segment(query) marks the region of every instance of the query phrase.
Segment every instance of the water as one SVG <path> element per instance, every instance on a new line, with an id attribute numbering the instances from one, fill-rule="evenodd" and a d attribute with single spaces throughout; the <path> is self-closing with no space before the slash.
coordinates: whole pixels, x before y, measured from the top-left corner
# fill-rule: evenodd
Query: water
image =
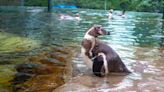
<path id="1" fill-rule="evenodd" d="M 88 10 L 84 9 L 76 10 L 56 10 L 52 13 L 46 13 L 43 8 L 31 8 L 26 8 L 23 13 L 18 10 L 20 9 L 6 8 L 0 8 L 0 64 L 1 71 L 0 72 L 0 91 L 4 92 L 12 90 L 11 81 L 14 77 L 16 72 L 15 65 L 28 62 L 31 60 L 37 62 L 43 57 L 50 58 L 49 53 L 53 53 L 56 55 L 54 57 L 60 61 L 66 60 L 71 62 L 68 63 L 73 65 L 73 70 L 65 70 L 71 73 L 65 76 L 69 78 L 63 83 L 66 83 L 62 86 L 63 82 L 59 82 L 61 87 L 54 89 L 59 86 L 54 86 L 52 80 L 55 80 L 56 78 L 54 73 L 48 74 L 41 74 L 34 78 L 27 81 L 22 85 L 31 86 L 33 87 L 28 87 L 22 90 L 38 92 L 37 88 L 45 92 L 48 92 L 54 90 L 54 92 L 72 91 L 93 92 L 117 92 L 121 91 L 148 92 L 162 92 L 164 89 L 163 83 L 164 79 L 164 71 L 163 73 L 164 65 L 163 61 L 164 53 L 162 49 L 161 51 L 159 45 L 163 36 L 161 33 L 162 29 L 161 16 L 160 14 L 151 13 L 133 12 L 127 12 L 125 19 L 115 15 L 113 20 L 108 20 L 107 13 L 103 10 Z M 107 44 L 111 46 L 120 56 L 124 62 L 127 66 L 133 73 L 127 76 L 115 75 L 110 75 L 104 78 L 99 78 L 92 75 L 91 71 L 88 70 L 82 61 L 80 55 L 80 45 L 84 35 L 85 31 L 89 28 L 95 24 L 101 24 L 106 30 L 111 31 L 111 36 L 104 36 L 99 38 Z M 80 14 L 82 20 L 78 21 L 72 20 L 59 20 L 58 13 L 64 13 L 72 15 L 76 13 Z M 41 89 L 42 82 L 45 83 L 44 88 L 45 89 Z M 45 65 L 49 67 L 55 68 L 51 65 Z M 40 79 L 45 80 L 40 83 Z M 31 81 L 34 84 L 30 84 Z"/>

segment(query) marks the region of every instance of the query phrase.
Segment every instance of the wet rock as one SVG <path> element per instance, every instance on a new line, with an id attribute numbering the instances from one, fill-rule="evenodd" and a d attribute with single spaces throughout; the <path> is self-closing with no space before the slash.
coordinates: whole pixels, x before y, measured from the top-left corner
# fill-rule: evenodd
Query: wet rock
<path id="1" fill-rule="evenodd" d="M 0 57 L 1 58 L 0 65 L 2 65 L 11 64 L 13 62 L 9 61 L 11 60 L 3 59 Z"/>
<path id="2" fill-rule="evenodd" d="M 37 56 L 33 56 L 28 59 L 30 62 L 36 62 L 41 60 L 42 59 L 44 58 L 42 57 Z"/>
<path id="3" fill-rule="evenodd" d="M 43 59 L 39 60 L 40 63 L 48 65 L 55 65 L 63 66 L 67 65 L 63 62 L 61 62 L 55 59 L 51 58 L 46 58 L 48 59 Z"/>
<path id="4" fill-rule="evenodd" d="M 67 52 L 71 52 L 67 49 L 65 48 L 53 48 L 54 53 L 55 52 L 59 52 L 63 54 L 70 54 Z"/>
<path id="5" fill-rule="evenodd" d="M 52 90 L 64 84 L 64 83 L 68 78 L 69 73 L 71 75 L 68 65 L 69 62 L 72 58 L 72 54 L 68 55 L 67 52 L 68 50 L 59 49 L 55 49 L 55 52 L 54 50 L 50 52 L 48 51 L 42 52 L 35 56 L 32 56 L 26 59 L 29 60 L 24 64 L 20 64 L 15 66 L 15 68 L 17 71 L 17 73 L 13 81 L 15 84 L 13 87 L 13 89 L 17 91 L 37 92 L 52 92 Z"/>
<path id="6" fill-rule="evenodd" d="M 26 63 L 28 64 L 19 64 L 15 66 L 16 71 L 17 69 L 17 74 L 16 72 L 15 76 L 13 80 L 13 85 L 14 83 L 13 89 L 16 90 L 20 87 L 17 86 L 17 84 L 19 84 L 23 83 L 29 79 L 34 76 L 36 76 L 36 72 L 35 74 L 37 68 L 41 66 L 40 65 L 31 63 Z"/>
<path id="7" fill-rule="evenodd" d="M 13 87 L 14 90 L 28 90 L 26 91 L 30 90 L 30 92 L 38 92 L 39 89 L 39 92 L 51 92 L 47 90 L 51 90 L 63 84 L 64 82 L 64 77 L 63 75 L 65 71 L 64 72 L 64 67 L 58 66 L 52 66 L 42 65 L 30 63 L 28 64 L 20 64 L 15 67 L 18 73 L 17 72 L 13 81 L 14 86 Z"/>
<path id="8" fill-rule="evenodd" d="M 63 71 L 64 69 L 64 67 L 58 66 L 50 66 L 35 64 L 30 63 L 28 64 L 21 64 L 16 66 L 17 73 L 18 72 L 25 73 L 39 75 L 43 75 L 53 73 L 59 73 Z"/>
<path id="9" fill-rule="evenodd" d="M 66 64 L 66 62 L 68 58 L 64 56 L 59 53 L 53 52 L 48 52 L 50 53 L 46 52 L 48 53 L 43 53 L 43 55 L 41 54 L 37 56 L 33 56 L 30 58 L 29 59 L 30 62 L 38 63 L 43 64 L 50 65 L 54 65 L 65 66 Z"/>
<path id="10" fill-rule="evenodd" d="M 0 65 L 0 85 L 3 85 L 1 84 L 6 85 L 6 84 L 9 85 L 11 80 L 12 80 L 15 73 L 15 71 L 13 67 L 12 68 L 12 64 L 11 66 L 9 65 Z M 1 92 L 1 91 L 0 90 L 0 92 Z"/>
<path id="11" fill-rule="evenodd" d="M 59 61 L 64 62 L 66 62 L 66 57 L 62 57 L 61 54 L 54 53 L 50 53 L 50 57 L 53 58 L 54 58 Z"/>
<path id="12" fill-rule="evenodd" d="M 13 81 L 13 83 L 14 85 L 22 83 L 26 81 L 30 78 L 36 75 L 25 73 L 16 73 L 15 77 Z"/>
<path id="13" fill-rule="evenodd" d="M 43 75 L 37 76 L 33 78 L 32 78 L 28 81 L 24 83 L 24 84 L 20 86 L 20 89 L 23 89 L 27 92 L 53 92 L 51 91 L 57 87 L 62 86 L 60 85 L 64 84 L 64 80 L 63 77 L 55 75 L 56 74 L 52 74 L 50 75 Z"/>
<path id="14" fill-rule="evenodd" d="M 52 74 L 53 73 L 58 75 L 59 74 L 63 73 L 64 69 L 64 67 L 56 66 L 42 66 L 44 67 L 39 67 L 35 72 L 35 74 L 39 75 L 43 75 Z"/>
<path id="15" fill-rule="evenodd" d="M 28 73 L 32 73 L 34 69 L 36 69 L 42 65 L 32 63 L 28 63 L 26 64 L 19 64 L 15 66 L 15 67 L 18 73 L 19 72 Z"/>

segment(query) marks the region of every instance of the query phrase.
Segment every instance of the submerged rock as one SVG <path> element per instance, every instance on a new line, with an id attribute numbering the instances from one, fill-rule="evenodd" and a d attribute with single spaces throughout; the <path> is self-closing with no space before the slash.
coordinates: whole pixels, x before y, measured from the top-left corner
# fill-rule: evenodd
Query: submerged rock
<path id="1" fill-rule="evenodd" d="M 19 72 L 28 73 L 32 73 L 34 69 L 36 69 L 42 65 L 32 63 L 28 63 L 26 64 L 19 64 L 15 66 L 15 67 L 18 73 Z"/>
<path id="2" fill-rule="evenodd" d="M 61 62 L 55 59 L 51 58 L 49 58 L 45 59 L 39 60 L 40 63 L 48 65 L 55 65 L 63 66 L 67 65 L 63 62 Z"/>
<path id="3" fill-rule="evenodd" d="M 28 64 L 20 64 L 16 66 L 16 69 L 18 73 L 23 73 L 26 74 L 24 73 L 28 74 L 39 75 L 44 75 L 54 73 L 59 73 L 63 71 L 64 69 L 64 67 L 58 66 L 51 66 L 36 64 L 30 63 Z"/>
<path id="4" fill-rule="evenodd" d="M 4 66 L 0 65 L 0 86 L 1 84 L 5 85 L 8 84 L 6 85 L 10 84 L 9 80 L 10 81 L 13 79 L 14 73 L 15 72 L 13 67 L 12 69 L 12 66 L 6 65 L 2 65 Z"/>
<path id="5" fill-rule="evenodd" d="M 30 63 L 28 64 L 21 64 L 16 66 L 16 68 L 17 72 L 13 81 L 14 86 L 15 85 L 13 89 L 16 90 L 30 90 L 30 92 L 34 90 L 34 92 L 36 92 L 36 90 L 50 90 L 51 88 L 55 88 L 64 83 L 64 77 L 63 79 L 64 75 L 63 77 L 64 68 L 59 66 L 50 66 L 35 64 Z M 42 81 L 44 82 L 41 82 Z"/>
<path id="6" fill-rule="evenodd" d="M 52 92 L 52 90 L 62 85 L 63 83 L 64 85 L 64 80 L 62 76 L 59 76 L 55 74 L 51 74 L 49 75 L 43 75 L 37 76 L 33 78 L 32 78 L 28 81 L 24 83 L 21 87 L 23 89 L 28 92 Z"/>
<path id="7" fill-rule="evenodd" d="M 15 74 L 15 79 L 14 77 L 13 83 L 14 85 L 18 84 L 23 83 L 29 79 L 30 78 L 34 76 L 33 74 L 23 73 L 19 73 L 19 72 Z"/>
<path id="8" fill-rule="evenodd" d="M 35 40 L 29 39 L 31 38 L 20 37 L 20 36 L 9 33 L 4 32 L 0 32 L 0 45 L 1 43 L 0 47 L 0 51 L 3 52 L 22 52 L 32 50 L 32 49 L 40 47 L 40 42 L 39 42 Z"/>
<path id="9" fill-rule="evenodd" d="M 70 61 L 72 57 L 71 55 L 73 54 L 67 55 L 66 51 L 65 51 L 54 49 L 59 52 L 44 52 L 39 54 L 35 56 L 32 56 L 28 58 L 28 62 L 23 64 L 16 65 L 15 68 L 17 71 L 17 72 L 13 81 L 14 87 L 13 85 L 13 90 L 17 91 L 38 92 L 52 92 L 52 90 L 60 86 L 66 82 L 68 76 L 67 75 L 68 73 L 71 74 L 69 68 L 71 67 L 69 66 L 68 68 L 68 62 L 70 63 L 69 59 Z"/>

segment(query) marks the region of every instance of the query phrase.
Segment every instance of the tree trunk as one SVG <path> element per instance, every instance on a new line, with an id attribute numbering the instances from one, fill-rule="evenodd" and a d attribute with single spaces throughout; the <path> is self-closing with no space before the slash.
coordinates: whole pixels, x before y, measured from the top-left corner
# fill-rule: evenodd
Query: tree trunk
<path id="1" fill-rule="evenodd" d="M 51 12 L 52 7 L 51 4 L 51 0 L 48 0 L 48 12 Z"/>
<path id="2" fill-rule="evenodd" d="M 164 36 L 164 9 L 163 11 L 162 22 L 162 32 Z"/>
<path id="3" fill-rule="evenodd" d="M 164 9 L 163 11 L 163 15 L 162 19 L 164 19 Z"/>

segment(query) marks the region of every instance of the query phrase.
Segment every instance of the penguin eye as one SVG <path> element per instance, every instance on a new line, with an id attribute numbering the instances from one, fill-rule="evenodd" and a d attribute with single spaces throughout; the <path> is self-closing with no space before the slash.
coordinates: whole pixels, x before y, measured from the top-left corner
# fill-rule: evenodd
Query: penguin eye
<path id="1" fill-rule="evenodd" d="M 95 29 L 97 32 L 98 34 L 101 30 L 101 27 L 95 27 Z"/>
<path id="2" fill-rule="evenodd" d="M 97 28 L 98 30 L 102 28 L 100 27 L 99 25 Z"/>

